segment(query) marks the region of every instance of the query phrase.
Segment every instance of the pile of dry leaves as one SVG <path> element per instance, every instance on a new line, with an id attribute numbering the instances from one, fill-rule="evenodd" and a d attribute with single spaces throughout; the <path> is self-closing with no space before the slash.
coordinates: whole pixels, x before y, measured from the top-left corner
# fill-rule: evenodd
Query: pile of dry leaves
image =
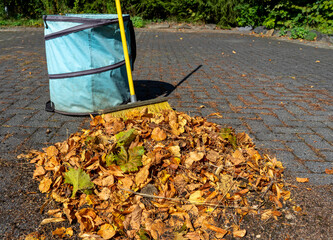
<path id="1" fill-rule="evenodd" d="M 86 239 L 220 239 L 227 235 L 242 237 L 246 235 L 246 230 L 240 228 L 240 223 L 247 214 L 260 215 L 261 219 L 277 218 L 284 214 L 283 205 L 290 197 L 290 192 L 286 190 L 282 178 L 283 166 L 279 161 L 266 155 L 260 155 L 248 135 L 244 133 L 235 134 L 231 128 L 223 128 L 200 117 L 193 117 L 172 110 L 152 115 L 145 110 L 140 112 L 133 112 L 124 119 L 114 118 L 109 115 L 97 116 L 92 119 L 90 129 L 73 134 L 65 141 L 46 148 L 43 152 L 33 151 L 27 157 L 37 166 L 32 177 L 40 181 L 39 190 L 58 203 L 59 208 L 47 211 L 50 216 L 40 224 L 65 221 L 80 223 L 80 232 L 77 236 Z M 54 230 L 52 234 L 61 237 L 69 237 L 74 234 L 72 228 L 61 227 Z"/>

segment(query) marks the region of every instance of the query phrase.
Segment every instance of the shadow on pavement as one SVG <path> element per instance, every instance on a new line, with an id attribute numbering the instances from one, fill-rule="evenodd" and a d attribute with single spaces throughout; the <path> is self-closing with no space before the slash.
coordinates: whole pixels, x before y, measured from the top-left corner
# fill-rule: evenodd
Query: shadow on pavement
<path id="1" fill-rule="evenodd" d="M 171 84 L 164 82 L 152 80 L 138 80 L 134 81 L 134 85 L 137 97 L 137 99 L 141 101 L 148 100 L 163 96 L 165 97 L 169 96 L 172 92 L 176 90 L 176 88 L 186 81 L 189 78 L 197 71 L 203 66 L 201 65 L 200 65 L 192 71 L 187 75 L 180 81 L 175 86 Z"/>

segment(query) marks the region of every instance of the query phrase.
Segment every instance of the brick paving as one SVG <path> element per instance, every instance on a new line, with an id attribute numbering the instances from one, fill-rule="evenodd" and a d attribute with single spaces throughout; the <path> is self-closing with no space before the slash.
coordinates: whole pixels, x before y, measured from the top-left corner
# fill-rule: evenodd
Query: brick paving
<path id="1" fill-rule="evenodd" d="M 325 168 L 333 168 L 333 97 L 333 75 L 332 71 L 333 57 L 333 49 L 317 48 L 269 38 L 260 38 L 248 35 L 220 32 L 176 32 L 143 29 L 136 31 L 137 39 L 138 57 L 133 74 L 139 100 L 149 99 L 164 94 L 170 96 L 170 103 L 176 110 L 204 117 L 223 126 L 232 126 L 238 132 L 246 131 L 253 138 L 258 148 L 263 152 L 271 153 L 284 163 L 287 175 L 293 177 L 309 177 L 311 184 L 333 184 L 333 175 L 324 174 Z M 64 140 L 72 133 L 89 125 L 89 117 L 74 117 L 44 112 L 45 102 L 49 99 L 48 82 L 42 29 L 21 31 L 0 31 L 0 166 L 9 161 L 16 161 L 16 155 L 31 148 L 40 149 L 52 143 Z M 219 112 L 223 118 L 210 114 Z M 2 170 L 0 179 L 7 177 Z"/>

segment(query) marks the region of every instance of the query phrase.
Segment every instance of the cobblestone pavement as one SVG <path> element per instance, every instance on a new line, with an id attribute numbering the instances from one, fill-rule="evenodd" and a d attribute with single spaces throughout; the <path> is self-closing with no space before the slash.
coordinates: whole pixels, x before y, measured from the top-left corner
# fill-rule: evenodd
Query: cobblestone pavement
<path id="1" fill-rule="evenodd" d="M 333 168 L 333 104 L 332 100 L 333 80 L 332 66 L 333 62 L 333 50 L 318 48 L 267 38 L 262 38 L 246 35 L 215 32 L 199 32 L 195 33 L 136 30 L 138 55 L 134 75 L 138 98 L 142 100 L 156 97 L 163 94 L 170 96 L 170 104 L 176 109 L 193 115 L 199 115 L 224 126 L 232 126 L 238 132 L 245 131 L 253 138 L 260 151 L 274 154 L 284 163 L 288 177 L 309 177 L 311 185 L 333 184 L 333 175 L 325 174 L 325 168 Z M 49 100 L 48 82 L 44 46 L 43 33 L 41 29 L 23 31 L 0 31 L 0 207 L 0 235 L 11 230 L 14 237 L 25 229 L 31 229 L 26 214 L 36 215 L 36 207 L 27 207 L 21 204 L 32 201 L 39 206 L 43 203 L 41 194 L 27 190 L 36 191 L 37 183 L 31 180 L 32 166 L 16 159 L 17 155 L 29 149 L 40 149 L 52 143 L 63 141 L 72 133 L 89 125 L 89 117 L 74 117 L 44 112 L 45 103 Z M 21 208 L 22 215 L 12 210 L 16 208 Z M 26 170 L 21 166 L 25 164 L 31 167 Z M 10 190 L 15 186 L 17 193 Z M 222 114 L 222 118 L 212 113 Z M 12 172 L 13 167 L 17 172 Z"/>
<path id="2" fill-rule="evenodd" d="M 239 34 L 230 34 L 215 32 L 200 32 L 196 33 L 137 30 L 137 40 L 138 56 L 134 73 L 139 99 L 149 99 L 165 93 L 170 97 L 170 103 L 175 109 L 194 115 L 199 115 L 219 124 L 233 126 L 238 132 L 244 131 L 250 134 L 259 149 L 275 154 L 284 164 L 291 175 L 310 178 L 310 182 L 317 184 L 333 183 L 333 176 L 325 174 L 325 168 L 333 168 L 333 107 L 332 103 L 333 77 L 332 69 L 333 59 L 333 50 L 317 48 L 268 38 L 260 38 Z M 31 148 L 41 149 L 49 144 L 64 140 L 71 133 L 88 126 L 89 117 L 74 117 L 52 114 L 44 111 L 45 102 L 49 99 L 48 83 L 44 47 L 43 33 L 41 29 L 22 31 L 0 31 L 0 125 L 0 151 L 2 158 L 14 152 L 18 153 Z M 222 114 L 223 118 L 208 115 L 216 112 Z"/>

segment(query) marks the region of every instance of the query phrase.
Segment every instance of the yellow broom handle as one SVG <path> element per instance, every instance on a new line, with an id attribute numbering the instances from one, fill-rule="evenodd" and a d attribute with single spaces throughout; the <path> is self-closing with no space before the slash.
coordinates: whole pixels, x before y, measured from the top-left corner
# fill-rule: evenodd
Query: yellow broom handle
<path id="1" fill-rule="evenodd" d="M 115 0 L 116 2 L 116 6 L 118 17 L 120 30 L 122 43 L 123 47 L 125 61 L 127 73 L 128 80 L 131 97 L 131 102 L 136 102 L 136 98 L 135 94 L 133 81 L 130 63 L 126 38 L 125 32 L 124 25 L 121 8 L 120 0 Z"/>

